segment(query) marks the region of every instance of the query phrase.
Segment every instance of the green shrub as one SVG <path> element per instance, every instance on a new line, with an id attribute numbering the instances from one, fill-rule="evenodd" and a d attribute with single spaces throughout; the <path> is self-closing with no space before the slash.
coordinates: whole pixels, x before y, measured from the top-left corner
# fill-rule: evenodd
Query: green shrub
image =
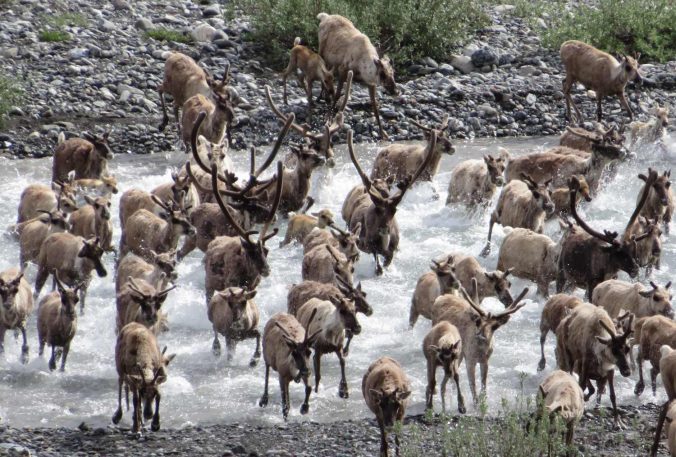
<path id="1" fill-rule="evenodd" d="M 343 15 L 349 18 L 357 28 L 368 36 L 381 54 L 388 53 L 399 66 L 423 57 L 430 57 L 440 60 L 447 59 L 452 50 L 470 36 L 475 30 L 488 24 L 489 20 L 477 0 L 258 0 L 241 0 L 236 7 L 251 17 L 253 29 L 250 38 L 264 47 L 268 57 L 276 64 L 282 65 L 296 36 L 300 36 L 317 50 L 317 14 L 323 12 Z M 232 8 L 225 15 L 233 15 Z"/>
<path id="2" fill-rule="evenodd" d="M 17 105 L 21 100 L 23 91 L 17 82 L 13 79 L 0 73 L 0 127 L 4 126 L 4 121 L 7 114 L 12 107 Z"/>
<path id="3" fill-rule="evenodd" d="M 170 41 L 182 43 L 188 43 L 192 42 L 192 38 L 190 36 L 178 31 L 161 27 L 157 27 L 147 31 L 145 33 L 146 36 L 155 40 L 160 41 Z"/>
<path id="4" fill-rule="evenodd" d="M 41 30 L 38 34 L 39 40 L 45 42 L 63 42 L 68 41 L 72 38 L 69 33 L 62 30 Z"/>
<path id="5" fill-rule="evenodd" d="M 556 49 L 566 40 L 575 39 L 587 42 L 605 51 L 628 54 L 641 53 L 643 60 L 654 60 L 662 62 L 676 59 L 676 3 L 672 0 L 599 0 L 592 4 L 582 4 L 573 10 L 564 14 L 552 15 L 550 27 L 544 32 L 543 43 L 547 46 Z"/>

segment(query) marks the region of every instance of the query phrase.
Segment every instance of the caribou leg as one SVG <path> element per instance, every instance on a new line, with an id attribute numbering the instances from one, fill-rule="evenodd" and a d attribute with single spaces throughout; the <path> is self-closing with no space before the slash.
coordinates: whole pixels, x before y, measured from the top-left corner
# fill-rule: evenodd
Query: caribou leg
<path id="1" fill-rule="evenodd" d="M 382 140 L 389 140 L 389 137 L 382 127 L 377 100 L 376 86 L 368 86 L 369 94 L 371 101 L 372 108 L 374 113 L 379 130 L 379 134 Z"/>

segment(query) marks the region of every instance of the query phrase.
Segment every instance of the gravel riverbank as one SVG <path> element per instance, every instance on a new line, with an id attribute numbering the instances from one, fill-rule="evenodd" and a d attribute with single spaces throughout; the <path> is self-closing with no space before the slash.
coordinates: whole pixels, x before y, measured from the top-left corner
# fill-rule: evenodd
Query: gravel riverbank
<path id="1" fill-rule="evenodd" d="M 15 0 L 4 2 L 0 27 L 0 58 L 24 89 L 24 101 L 13 109 L 9 125 L 0 132 L 0 150 L 19 156 L 50 155 L 59 131 L 77 133 L 87 129 L 114 127 L 114 152 L 148 153 L 170 150 L 178 140 L 173 124 L 163 133 L 156 131 L 162 114 L 156 89 L 162 79 L 164 60 L 168 51 L 177 50 L 195 57 L 215 75 L 221 74 L 226 62 L 232 63 L 233 84 L 247 101 L 237 113 L 233 148 L 270 142 L 280 127 L 264 100 L 264 85 L 272 85 L 276 100 L 281 103 L 280 68 L 271 69 L 261 63 L 256 45 L 244 40 L 249 24 L 244 16 L 225 21 L 220 4 L 201 5 L 185 0 L 160 2 L 116 0 L 108 2 L 74 1 L 68 3 Z M 490 10 L 495 23 L 477 33 L 449 64 L 426 59 L 397 73 L 401 95 L 393 97 L 380 93 L 382 114 L 392 141 L 420 139 L 422 134 L 406 120 L 412 118 L 429 123 L 440 120 L 445 112 L 451 115 L 450 129 L 454 137 L 542 135 L 559 133 L 564 127 L 560 62 L 557 53 L 542 48 L 536 31 L 511 13 L 504 5 Z M 653 103 L 663 103 L 676 92 L 676 61 L 666 65 L 643 65 L 648 82 L 644 87 L 628 87 L 629 101 L 642 118 Z M 377 132 L 366 89 L 356 84 L 346 121 L 355 132 L 355 141 L 376 141 Z M 160 26 L 192 36 L 195 41 L 189 44 L 159 42 L 146 36 L 146 31 Z M 306 101 L 295 81 L 290 81 L 290 105 L 284 109 L 295 112 L 299 120 L 305 121 Z M 40 42 L 40 34 L 59 26 L 71 38 L 64 42 Z M 617 101 L 608 100 L 605 109 L 610 121 L 626 120 Z M 575 94 L 590 119 L 594 111 L 593 100 L 579 89 Z M 313 123 L 318 128 L 324 106 L 319 106 Z"/>
<path id="2" fill-rule="evenodd" d="M 78 429 L 48 428 L 22 429 L 0 428 L 0 455 L 77 456 L 159 456 L 180 455 L 191 456 L 362 457 L 377 455 L 379 448 L 379 432 L 375 420 L 355 420 L 334 423 L 295 422 L 274 426 L 254 426 L 242 424 L 230 424 L 188 427 L 180 429 L 146 433 L 139 438 L 131 435 L 129 431 L 112 427 L 90 429 L 85 423 Z M 409 416 L 403 429 L 402 456 L 510 455 L 495 437 L 500 436 L 505 420 L 490 418 L 483 422 L 473 417 L 459 416 L 431 421 L 421 416 Z M 590 408 L 576 430 L 576 443 L 581 455 L 599 457 L 627 457 L 647 454 L 652 441 L 658 409 L 656 405 L 651 404 L 636 408 L 622 408 L 625 422 L 632 424 L 629 431 L 618 431 L 613 429 L 610 409 L 595 410 Z M 458 433 L 473 436 L 472 449 L 458 438 Z M 478 449 L 488 441 L 490 454 L 483 453 Z M 466 453 L 453 452 L 460 445 Z"/>

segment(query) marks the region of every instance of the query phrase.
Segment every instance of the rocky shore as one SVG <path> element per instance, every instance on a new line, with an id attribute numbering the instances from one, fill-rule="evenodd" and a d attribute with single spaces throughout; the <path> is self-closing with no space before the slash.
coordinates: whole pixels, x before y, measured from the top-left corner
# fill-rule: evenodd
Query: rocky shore
<path id="1" fill-rule="evenodd" d="M 14 429 L 0 426 L 0 455 L 15 456 L 130 456 L 134 455 L 155 456 L 183 455 L 187 456 L 310 457 L 365 457 L 377 455 L 379 448 L 379 432 L 375 420 L 354 420 L 334 423 L 296 422 L 273 426 L 255 426 L 243 424 L 229 424 L 187 427 L 180 429 L 146 433 L 138 437 L 123 429 L 110 427 L 92 429 L 83 423 L 79 429 L 50 428 Z M 506 419 L 490 418 L 483 421 L 470 416 L 428 419 L 422 416 L 408 416 L 406 420 L 402 440 L 402 456 L 473 455 L 479 457 L 486 455 L 517 456 L 517 452 L 507 453 L 495 436 L 499 435 Z M 599 457 L 630 457 L 647 454 L 652 441 L 658 407 L 650 403 L 639 408 L 622 407 L 624 420 L 631 425 L 629 431 L 613 430 L 612 414 L 609 409 L 589 409 L 576 430 L 576 442 L 580 455 Z M 461 434 L 473 437 L 472 450 L 467 444 L 455 439 Z M 484 438 L 488 444 L 487 453 L 480 451 Z M 467 453 L 456 454 L 453 450 L 459 446 Z"/>
<path id="2" fill-rule="evenodd" d="M 84 130 L 114 127 L 114 150 L 118 153 L 153 153 L 177 147 L 178 138 L 172 122 L 166 132 L 158 132 L 161 110 L 156 89 L 162 80 L 164 60 L 168 51 L 174 50 L 190 54 L 216 75 L 221 75 L 227 61 L 232 64 L 233 84 L 246 101 L 237 111 L 233 148 L 270 142 L 280 127 L 264 99 L 264 85 L 271 84 L 276 101 L 281 104 L 280 68 L 270 68 L 261 63 L 258 45 L 244 40 L 250 25 L 246 17 L 224 18 L 225 2 L 202 5 L 186 0 L 159 2 L 118 0 L 104 1 L 40 2 L 36 0 L 9 0 L 2 3 L 3 19 L 0 23 L 0 55 L 6 73 L 17 79 L 24 91 L 23 101 L 11 110 L 10 122 L 0 132 L 0 151 L 16 156 L 49 156 L 60 130 L 75 134 Z M 537 31 L 512 14 L 509 6 L 499 5 L 490 11 L 494 24 L 482 30 L 447 63 L 425 59 L 397 73 L 401 94 L 395 97 L 379 94 L 387 130 L 394 141 L 421 139 L 421 132 L 407 121 L 411 118 L 428 123 L 439 121 L 445 112 L 451 115 L 450 129 L 454 137 L 543 135 L 559 133 L 565 127 L 560 64 L 557 53 L 541 47 Z M 665 65 L 643 65 L 642 70 L 648 79 L 644 87 L 628 87 L 629 101 L 642 118 L 649 107 L 673 97 L 676 90 L 676 61 Z M 346 123 L 355 131 L 355 141 L 377 141 L 377 132 L 366 89 L 356 84 Z M 290 81 L 290 105 L 283 109 L 294 112 L 302 122 L 307 114 L 306 101 L 295 81 Z M 179 32 L 193 39 L 189 44 L 154 40 L 145 33 L 159 27 Z M 625 121 L 618 102 L 609 100 L 604 109 L 610 121 Z M 67 33 L 67 42 L 41 42 L 43 32 L 56 29 Z M 594 101 L 580 89 L 575 95 L 590 119 L 594 111 Z M 319 130 L 325 106 L 317 106 L 313 124 Z"/>

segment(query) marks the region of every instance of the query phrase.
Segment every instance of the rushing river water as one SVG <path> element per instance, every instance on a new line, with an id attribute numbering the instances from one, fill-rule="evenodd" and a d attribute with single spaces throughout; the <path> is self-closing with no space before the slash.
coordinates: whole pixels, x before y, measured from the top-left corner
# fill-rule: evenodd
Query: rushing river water
<path id="1" fill-rule="evenodd" d="M 353 340 L 346 367 L 351 398 L 344 400 L 338 397 L 339 365 L 332 353 L 323 357 L 320 393 L 312 394 L 310 413 L 304 417 L 299 414 L 303 388 L 292 383 L 290 420 L 330 421 L 371 416 L 361 396 L 361 378 L 371 361 L 386 354 L 400 361 L 411 381 L 413 392 L 409 413 L 424 410 L 425 364 L 420 345 L 431 324 L 421 317 L 413 330 L 407 329 L 411 297 L 418 277 L 427 270 L 431 259 L 453 250 L 478 255 L 485 243 L 490 210 L 469 218 L 462 208 L 445 207 L 446 191 L 453 167 L 459 161 L 497 152 L 498 145 L 508 148 L 514 155 L 556 144 L 556 138 L 489 140 L 459 143 L 454 157 L 444 156 L 433 186 L 425 182 L 409 191 L 397 213 L 402 238 L 393 263 L 380 278 L 375 276 L 373 257 L 364 254 L 356 268 L 355 283 L 361 281 L 375 313 L 370 317 L 358 316 L 364 331 Z M 28 320 L 30 360 L 26 366 L 19 363 L 20 344 L 9 331 L 5 338 L 5 354 L 0 361 L 0 420 L 15 426 L 76 426 L 83 421 L 96 426 L 108 425 L 117 403 L 117 376 L 114 362 L 115 332 L 114 263 L 112 255 L 105 260 L 108 278 L 94 278 L 89 290 L 86 315 L 80 318 L 65 373 L 48 371 L 48 357 L 37 357 L 36 312 Z M 164 307 L 172 330 L 160 336 L 160 342 L 178 355 L 169 368 L 169 378 L 163 386 L 162 426 L 179 427 L 189 424 L 234 422 L 277 423 L 282 422 L 277 374 L 271 371 L 270 404 L 266 409 L 257 407 L 263 388 L 263 361 L 254 369 L 247 367 L 254 345 L 253 339 L 240 343 L 232 363 L 211 354 L 213 334 L 204 303 L 204 271 L 201 252 L 196 250 L 179 265 L 178 288 L 170 293 Z M 549 336 L 546 348 L 548 367 L 544 373 L 536 373 L 539 356 L 539 319 L 544 300 L 535 296 L 533 285 L 525 307 L 496 333 L 488 380 L 489 411 L 497 414 L 502 399 L 514 400 L 522 393 L 533 395 L 542 379 L 555 365 L 553 334 Z M 641 183 L 635 175 L 651 166 L 661 171 L 676 165 L 676 139 L 667 139 L 667 151 L 637 151 L 638 158 L 620 165 L 616 179 L 605 185 L 596 198 L 581 211 L 594 227 L 622 230 L 634 206 Z M 301 282 L 302 245 L 278 248 L 286 223 L 281 222 L 281 234 L 268 243 L 271 249 L 269 257 L 272 273 L 261 282 L 256 299 L 262 314 L 261 331 L 269 315 L 285 310 L 288 285 Z M 182 152 L 145 156 L 117 155 L 109 166 L 123 191 L 134 186 L 148 190 L 170 179 L 170 172 L 187 158 Z M 50 180 L 51 160 L 0 160 L 0 228 L 14 223 L 20 194 L 25 185 Z M 340 209 L 346 193 L 360 181 L 343 147 L 338 149 L 336 166 L 333 170 L 321 169 L 314 175 L 312 194 L 317 202 L 315 208 L 329 207 L 340 221 Z M 662 284 L 673 279 L 676 245 L 673 234 L 664 241 L 661 270 L 654 272 L 653 279 Z M 632 392 L 637 375 L 628 378 L 616 377 L 619 405 L 654 400 L 648 388 L 639 401 Z M 18 244 L 5 235 L 0 246 L 0 269 L 18 265 Z M 377 148 L 373 145 L 356 145 L 363 168 L 369 171 Z M 249 155 L 240 151 L 233 157 L 238 171 L 245 175 Z M 113 200 L 114 237 L 119 240 L 118 195 Z M 496 268 L 498 248 L 494 248 L 489 258 L 479 260 L 488 270 Z M 472 401 L 463 364 L 460 383 L 469 406 Z M 558 240 L 558 222 L 548 221 L 545 232 Z M 497 311 L 504 307 L 495 299 L 484 300 L 483 307 Z M 496 225 L 493 239 L 498 247 L 505 233 Z M 513 296 L 530 283 L 514 280 Z M 32 285 L 36 267 L 31 265 L 26 273 Z M 457 411 L 451 382 L 451 412 Z M 129 424 L 130 414 L 126 413 L 122 423 Z M 657 401 L 665 397 L 660 386 Z M 441 198 L 433 199 L 435 186 Z"/>

